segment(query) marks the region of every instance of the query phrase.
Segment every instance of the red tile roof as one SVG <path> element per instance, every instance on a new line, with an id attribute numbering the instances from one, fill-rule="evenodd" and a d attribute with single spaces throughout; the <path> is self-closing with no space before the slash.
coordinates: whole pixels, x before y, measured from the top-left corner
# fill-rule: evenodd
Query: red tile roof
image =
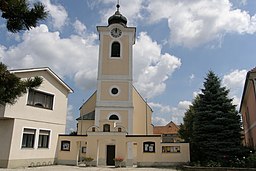
<path id="1" fill-rule="evenodd" d="M 171 120 L 171 122 L 164 126 L 154 126 L 153 129 L 153 134 L 178 134 L 179 126 L 178 126 L 173 122 Z"/>

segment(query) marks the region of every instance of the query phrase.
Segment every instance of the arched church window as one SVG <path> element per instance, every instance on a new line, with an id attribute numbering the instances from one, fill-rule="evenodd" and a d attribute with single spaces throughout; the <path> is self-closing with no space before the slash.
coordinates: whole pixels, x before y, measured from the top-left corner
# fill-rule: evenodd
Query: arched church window
<path id="1" fill-rule="evenodd" d="M 110 132 L 110 125 L 108 124 L 104 124 L 103 127 L 103 132 Z"/>
<path id="2" fill-rule="evenodd" d="M 114 114 L 110 116 L 109 119 L 110 120 L 119 120 L 119 117 L 116 115 Z"/>
<path id="3" fill-rule="evenodd" d="M 118 42 L 113 42 L 111 48 L 111 57 L 120 57 L 120 43 Z"/>

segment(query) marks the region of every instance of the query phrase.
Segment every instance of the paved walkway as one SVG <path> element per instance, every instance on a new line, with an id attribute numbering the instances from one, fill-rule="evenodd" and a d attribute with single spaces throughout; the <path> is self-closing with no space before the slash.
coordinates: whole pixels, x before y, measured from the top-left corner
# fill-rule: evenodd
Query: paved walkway
<path id="1" fill-rule="evenodd" d="M 106 167 L 85 167 L 69 166 L 65 166 L 58 165 L 54 166 L 37 167 L 31 168 L 26 168 L 8 169 L 4 169 L 0 168 L 0 171 L 120 171 L 118 170 L 123 171 L 176 171 L 175 169 L 163 168 L 139 168 L 133 167 L 129 168 L 124 168 Z"/>

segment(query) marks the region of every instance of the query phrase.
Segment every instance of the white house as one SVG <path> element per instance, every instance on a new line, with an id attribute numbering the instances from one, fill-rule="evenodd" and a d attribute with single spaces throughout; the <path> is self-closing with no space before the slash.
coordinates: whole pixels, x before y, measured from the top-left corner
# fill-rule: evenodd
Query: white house
<path id="1" fill-rule="evenodd" d="M 58 139 L 58 135 L 65 132 L 67 108 L 68 94 L 73 92 L 71 88 L 60 79 L 53 71 L 48 68 L 35 68 L 31 69 L 23 69 L 10 71 L 22 79 L 38 76 L 43 77 L 43 82 L 38 89 L 31 89 L 21 97 L 18 100 L 14 105 L 0 106 L 0 167 L 8 168 L 12 168 L 24 166 L 49 165 L 54 163 L 57 156 L 56 152 Z"/>

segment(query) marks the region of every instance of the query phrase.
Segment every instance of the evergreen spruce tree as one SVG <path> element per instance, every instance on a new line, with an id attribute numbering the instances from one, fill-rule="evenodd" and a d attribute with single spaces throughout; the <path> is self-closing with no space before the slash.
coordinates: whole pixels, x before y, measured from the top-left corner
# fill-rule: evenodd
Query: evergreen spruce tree
<path id="1" fill-rule="evenodd" d="M 228 98 L 229 91 L 225 87 L 221 87 L 221 80 L 210 70 L 205 79 L 204 86 L 200 95 L 199 93 L 199 100 L 196 107 L 195 112 L 195 116 L 193 126 L 193 137 L 191 141 L 197 147 L 195 147 L 198 158 L 202 163 L 206 163 L 212 161 L 218 163 L 223 166 L 230 166 L 237 158 L 241 156 L 241 151 L 242 147 L 241 140 L 241 122 L 240 117 L 236 109 L 236 106 L 232 104 L 232 99 Z"/>
<path id="2" fill-rule="evenodd" d="M 197 97 L 193 100 L 192 105 L 190 105 L 188 110 L 185 113 L 185 115 L 183 119 L 183 124 L 180 125 L 180 128 L 178 132 L 181 138 L 185 140 L 185 142 L 187 142 L 191 143 L 191 141 L 193 138 L 193 129 L 194 119 L 195 117 L 197 104 L 199 100 L 199 96 L 195 96 Z"/>
<path id="3" fill-rule="evenodd" d="M 188 110 L 185 113 L 185 115 L 183 119 L 183 124 L 180 125 L 180 128 L 178 132 L 181 138 L 183 139 L 190 144 L 190 158 L 191 162 L 194 162 L 198 160 L 197 149 L 196 151 L 196 146 L 193 142 L 193 129 L 196 112 L 197 104 L 199 100 L 200 97 L 199 96 L 195 96 L 197 97 L 193 100 L 192 105 L 190 105 Z"/>

